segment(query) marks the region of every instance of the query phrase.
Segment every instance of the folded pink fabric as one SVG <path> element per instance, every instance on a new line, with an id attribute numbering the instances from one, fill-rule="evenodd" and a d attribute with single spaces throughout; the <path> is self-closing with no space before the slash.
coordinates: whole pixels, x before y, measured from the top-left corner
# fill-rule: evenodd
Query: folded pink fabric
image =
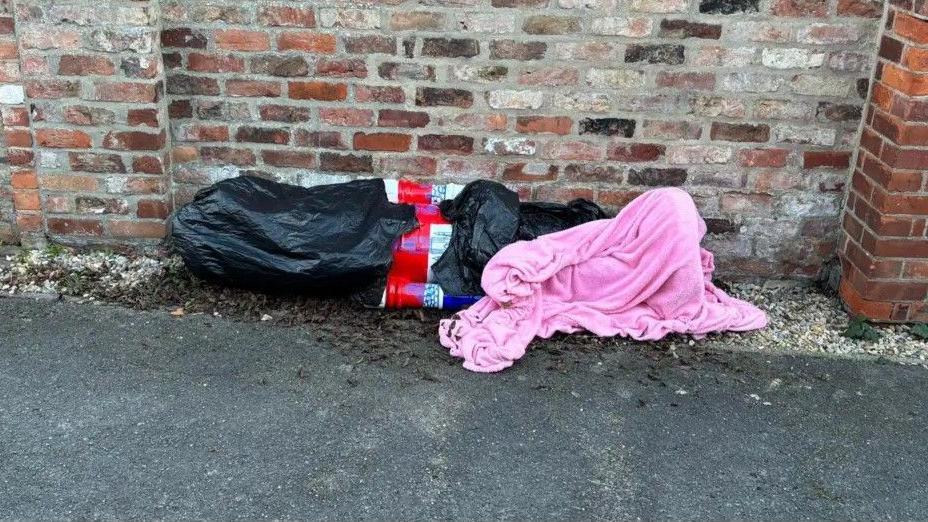
<path id="1" fill-rule="evenodd" d="M 453 356 L 464 359 L 464 368 L 479 372 L 496 372 L 509 367 L 524 354 L 528 345 L 536 336 L 547 338 L 558 332 L 570 333 L 585 330 L 601 336 L 621 335 L 640 340 L 656 340 L 675 332 L 701 337 L 710 332 L 751 330 L 766 327 L 767 315 L 751 304 L 728 296 L 712 284 L 713 255 L 699 246 L 707 229 L 690 196 L 680 189 L 665 188 L 649 191 L 629 203 L 615 219 L 595 221 L 533 240 L 514 243 L 498 252 L 484 270 L 481 283 L 487 295 L 470 308 L 440 322 L 440 340 Z"/>

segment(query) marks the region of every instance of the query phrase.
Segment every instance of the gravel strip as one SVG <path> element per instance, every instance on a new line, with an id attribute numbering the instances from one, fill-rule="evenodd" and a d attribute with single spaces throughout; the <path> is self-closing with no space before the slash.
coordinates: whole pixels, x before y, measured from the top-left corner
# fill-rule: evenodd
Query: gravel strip
<path id="1" fill-rule="evenodd" d="M 407 352 L 406 340 L 435 334 L 435 324 L 442 315 L 440 311 L 406 310 L 395 311 L 367 310 L 345 300 L 294 296 L 274 296 L 212 285 L 192 277 L 178 257 L 130 256 L 105 252 L 76 253 L 59 247 L 46 250 L 23 251 L 0 262 L 0 293 L 74 298 L 84 301 L 108 302 L 141 309 L 165 309 L 176 315 L 205 314 L 284 325 L 310 325 L 318 332 L 335 338 L 363 360 L 378 360 L 393 357 L 408 358 L 422 356 Z M 747 334 L 725 333 L 697 340 L 684 336 L 672 336 L 658 343 L 647 343 L 651 349 L 674 354 L 677 347 L 698 348 L 706 351 L 735 349 L 756 351 L 791 352 L 884 358 L 903 363 L 923 365 L 928 358 L 928 340 L 919 339 L 909 325 L 887 325 L 873 326 L 881 337 L 876 341 L 850 339 L 842 335 L 851 319 L 843 310 L 837 297 L 810 286 L 772 282 L 762 285 L 737 283 L 726 286 L 730 293 L 755 304 L 768 313 L 771 323 L 767 329 Z M 584 352 L 622 345 L 640 349 L 643 344 L 623 339 L 603 339 L 588 335 L 557 336 L 533 345 L 556 355 L 572 351 Z M 436 349 L 436 356 L 445 356 Z"/>

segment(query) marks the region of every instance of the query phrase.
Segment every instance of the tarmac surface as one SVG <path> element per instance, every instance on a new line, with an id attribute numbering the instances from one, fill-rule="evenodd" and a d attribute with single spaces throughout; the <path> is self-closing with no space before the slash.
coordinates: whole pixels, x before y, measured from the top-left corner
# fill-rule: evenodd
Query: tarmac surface
<path id="1" fill-rule="evenodd" d="M 567 366 L 546 350 L 535 350 L 509 371 L 493 375 L 472 374 L 444 356 L 434 336 L 407 347 L 428 356 L 370 362 L 308 327 L 287 328 L 197 315 L 173 318 L 166 311 L 142 312 L 107 306 L 0 297 L 0 519 L 69 518 L 560 519 L 920 519 L 928 516 L 928 372 L 924 368 L 841 359 L 744 353 L 655 352 L 642 343 L 623 349 L 573 355 Z"/>

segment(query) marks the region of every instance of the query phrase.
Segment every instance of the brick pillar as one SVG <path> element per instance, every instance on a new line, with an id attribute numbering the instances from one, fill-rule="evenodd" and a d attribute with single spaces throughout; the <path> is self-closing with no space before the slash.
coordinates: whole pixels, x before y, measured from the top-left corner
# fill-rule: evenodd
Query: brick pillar
<path id="1" fill-rule="evenodd" d="M 905 0 L 891 3 L 880 46 L 878 64 L 843 220 L 845 239 L 842 246 L 843 275 L 840 292 L 850 312 L 879 321 L 928 321 L 928 238 L 925 233 L 928 216 L 928 57 L 928 4 L 923 0 Z"/>
<path id="2" fill-rule="evenodd" d="M 129 240 L 156 240 L 164 235 L 164 221 L 170 209 L 170 189 L 167 174 L 167 112 L 163 101 L 164 79 L 160 48 L 159 4 L 157 0 L 70 0 L 50 2 L 42 0 L 20 0 L 16 2 L 17 37 L 27 99 L 30 109 L 35 178 L 17 199 L 17 210 L 41 212 L 40 230 L 56 241 L 72 244 L 125 243 Z"/>

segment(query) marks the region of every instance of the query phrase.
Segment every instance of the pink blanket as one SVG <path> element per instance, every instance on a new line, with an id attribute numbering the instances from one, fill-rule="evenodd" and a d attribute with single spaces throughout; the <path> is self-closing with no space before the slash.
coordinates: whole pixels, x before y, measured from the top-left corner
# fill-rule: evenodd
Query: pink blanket
<path id="1" fill-rule="evenodd" d="M 664 188 L 646 192 L 626 206 L 615 219 L 595 221 L 533 240 L 514 243 L 497 253 L 483 271 L 482 284 L 487 296 L 470 308 L 440 322 L 440 340 L 453 356 L 464 359 L 464 368 L 479 372 L 497 372 L 510 366 L 524 354 L 529 343 L 537 336 L 547 338 L 558 332 L 570 333 L 585 330 L 601 336 L 621 335 L 640 340 L 656 340 L 675 332 L 701 337 L 710 332 L 761 329 L 768 323 L 764 313 L 749 303 L 731 298 L 712 284 L 713 255 L 699 246 L 707 228 L 689 195 L 680 189 Z"/>

